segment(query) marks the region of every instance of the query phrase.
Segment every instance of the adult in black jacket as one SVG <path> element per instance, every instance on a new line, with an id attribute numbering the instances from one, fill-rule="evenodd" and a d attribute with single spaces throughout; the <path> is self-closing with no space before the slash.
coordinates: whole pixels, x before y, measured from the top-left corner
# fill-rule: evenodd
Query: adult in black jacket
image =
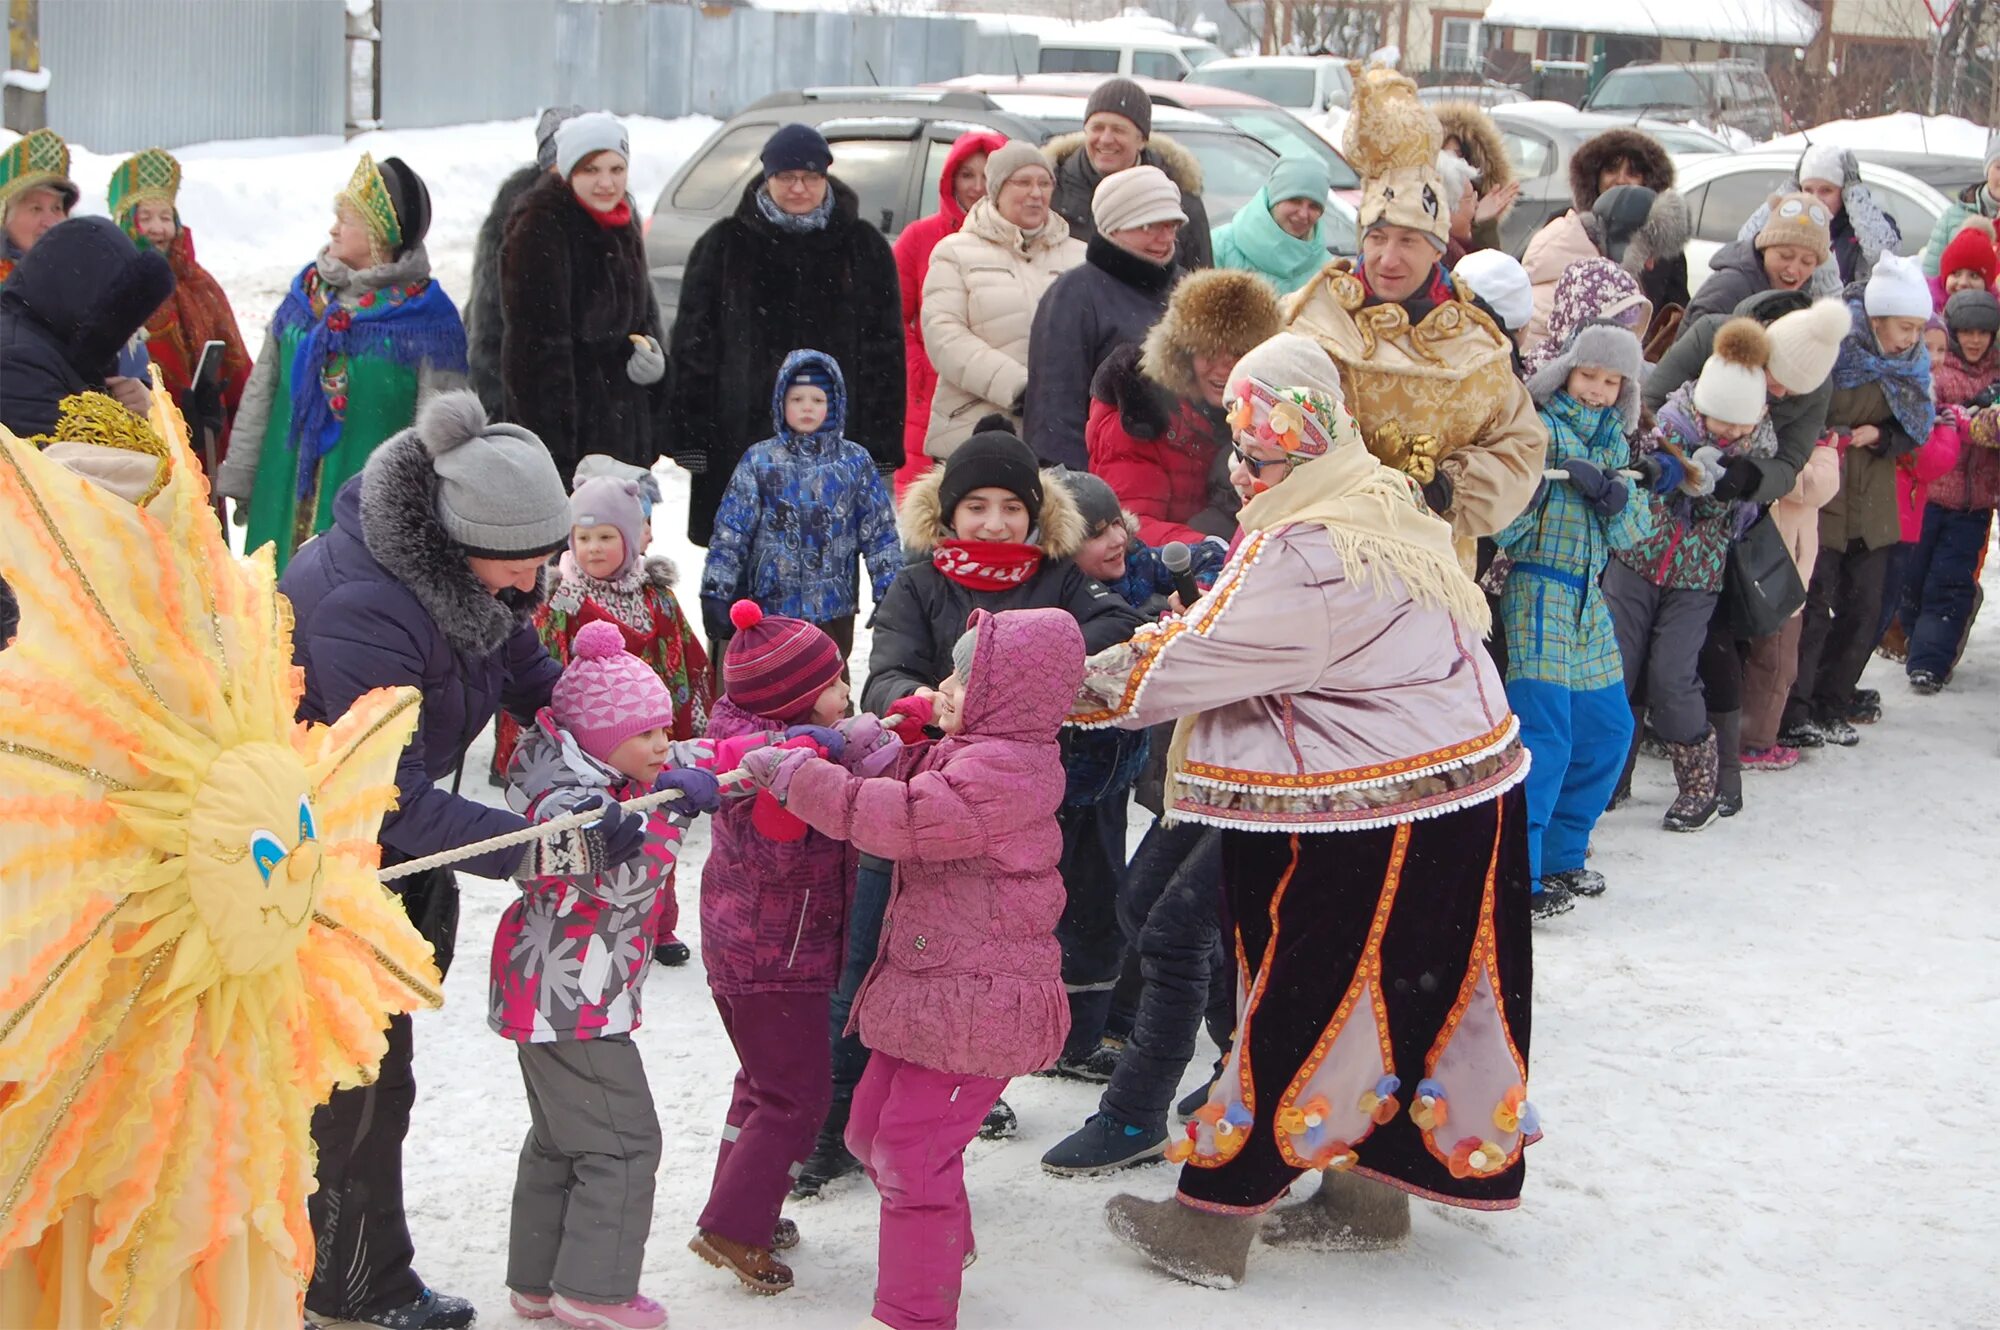
<path id="1" fill-rule="evenodd" d="M 715 513 L 737 463 L 751 445 L 770 435 L 770 387 L 787 353 L 809 347 L 833 357 L 842 367 L 848 390 L 846 437 L 864 446 L 886 476 L 902 463 L 905 357 L 897 268 L 887 239 L 859 214 L 857 195 L 827 171 L 832 154 L 816 130 L 788 124 L 774 134 L 762 153 L 764 174 L 747 186 L 734 213 L 711 226 L 689 254 L 672 336 L 671 449 L 675 461 L 693 474 L 687 534 L 695 544 L 708 544 Z"/>
<path id="2" fill-rule="evenodd" d="M 1056 175 L 1052 208 L 1068 222 L 1072 237 L 1088 242 L 1098 231 L 1091 211 L 1096 187 L 1108 176 L 1142 165 L 1158 167 L 1177 185 L 1188 222 L 1183 232 L 1180 266 L 1187 269 L 1213 267 L 1211 228 L 1202 197 L 1203 175 L 1195 155 L 1166 136 L 1152 134 L 1152 99 L 1131 79 L 1114 78 L 1097 85 L 1087 103 L 1084 130 L 1054 138 L 1044 148 Z"/>
<path id="3" fill-rule="evenodd" d="M 1764 225 L 1751 239 L 1734 241 L 1722 247 L 1710 258 L 1711 273 L 1688 304 L 1684 320 L 1689 323 L 1709 315 L 1728 314 L 1750 297 L 1764 291 L 1808 291 L 1816 271 L 1830 256 L 1829 228 L 1832 217 L 1823 204 L 1808 194 L 1797 193 L 1778 197 L 1776 215 L 1768 216 Z"/>
<path id="4" fill-rule="evenodd" d="M 117 354 L 173 290 L 175 278 L 165 258 L 153 251 L 142 253 L 115 223 L 100 216 L 68 219 L 49 230 L 21 260 L 0 290 L 0 423 L 19 437 L 52 432 L 62 398 L 91 390 L 112 395 L 139 412 L 145 410 L 145 387 L 129 379 L 116 382 Z"/>
<path id="5" fill-rule="evenodd" d="M 584 453 L 605 453 L 633 465 L 650 466 L 662 450 L 658 441 L 666 404 L 666 359 L 659 341 L 660 317 L 646 262 L 644 240 L 625 185 L 629 148 L 622 125 L 607 113 L 589 113 L 566 121 L 556 132 L 557 166 L 521 198 L 509 223 L 501 261 L 504 387 L 508 418 L 541 438 L 567 482 Z"/>
<path id="6" fill-rule="evenodd" d="M 469 384 L 492 420 L 505 420 L 502 361 L 504 318 L 500 282 L 500 257 L 508 223 L 520 198 L 555 166 L 554 132 L 563 121 L 582 113 L 580 106 L 544 109 L 536 127 L 536 162 L 513 171 L 502 183 L 477 234 L 467 296 L 462 309 L 468 345 Z"/>
<path id="7" fill-rule="evenodd" d="M 1080 471 L 1088 469 L 1087 427 L 1090 410 L 1092 381 L 1100 365 L 1122 344 L 1140 344 L 1166 310 L 1170 293 L 1182 270 L 1176 261 L 1179 238 L 1161 238 L 1167 222 L 1153 215 L 1172 203 L 1172 188 L 1155 168 L 1141 167 L 1115 178 L 1144 184 L 1150 178 L 1153 206 L 1134 206 L 1126 191 L 1101 190 L 1096 210 L 1104 227 L 1087 241 L 1084 263 L 1064 273 L 1044 292 L 1031 326 L 1023 434 L 1041 462 Z M 1178 236 L 1185 236 L 1192 228 L 1182 224 Z"/>

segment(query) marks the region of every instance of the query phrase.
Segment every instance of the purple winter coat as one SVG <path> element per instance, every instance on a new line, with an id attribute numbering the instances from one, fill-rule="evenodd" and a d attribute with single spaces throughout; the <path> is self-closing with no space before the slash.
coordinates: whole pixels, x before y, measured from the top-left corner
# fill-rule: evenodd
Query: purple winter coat
<path id="1" fill-rule="evenodd" d="M 1083 676 L 1083 639 L 1074 617 L 1061 608 L 972 614 L 980 635 L 968 681 L 962 732 L 908 755 L 908 777 L 858 778 L 826 760 L 808 759 L 792 774 L 784 806 L 807 823 L 896 864 L 877 962 L 857 996 L 852 1023 L 870 1048 L 938 1071 L 1002 1079 L 1041 1070 L 1055 1062 L 1069 1030 L 1068 1005 L 1053 928 L 1066 902 L 1059 866 L 1062 840 L 1055 816 L 1065 786 L 1057 734 Z"/>
<path id="2" fill-rule="evenodd" d="M 547 704 L 562 667 L 548 655 L 529 620 L 543 593 L 493 595 L 480 584 L 435 515 L 436 475 L 413 428 L 386 441 L 335 497 L 333 528 L 299 548 L 278 584 L 295 613 L 294 660 L 305 675 L 299 718 L 331 723 L 372 688 L 407 684 L 422 692 L 421 721 L 397 768 L 398 805 L 384 816 L 379 835 L 389 865 L 516 830 L 526 824 L 520 815 L 453 794 L 437 784 L 459 766 L 467 747 L 503 704 L 525 725 Z M 506 878 L 522 853 L 516 846 L 456 864 L 457 871 Z"/>
<path id="3" fill-rule="evenodd" d="M 779 842 L 759 833 L 752 824 L 754 799 L 729 800 L 710 820 L 711 848 L 700 879 L 701 953 L 712 991 L 723 996 L 786 991 L 832 993 L 843 966 L 847 916 L 856 870 L 853 848 L 818 831 L 809 831 L 801 841 Z M 724 695 L 713 706 L 706 736 L 717 743 L 784 729 L 783 725 L 749 714 Z"/>

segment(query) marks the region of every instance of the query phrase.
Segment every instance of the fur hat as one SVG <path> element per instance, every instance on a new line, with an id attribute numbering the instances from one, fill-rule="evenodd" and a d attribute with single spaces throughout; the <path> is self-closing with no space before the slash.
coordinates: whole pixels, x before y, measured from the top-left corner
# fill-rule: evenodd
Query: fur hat
<path id="1" fill-rule="evenodd" d="M 726 648 L 723 674 L 725 695 L 750 715 L 791 723 L 808 715 L 818 695 L 840 678 L 844 664 L 837 644 L 822 629 L 806 621 L 780 616 L 767 616 L 753 600 L 738 600 L 730 606 L 730 620 L 736 631 Z"/>
<path id="2" fill-rule="evenodd" d="M 1503 137 L 1487 112 L 1472 103 L 1452 101 L 1433 104 L 1431 109 L 1438 120 L 1446 143 L 1443 150 L 1451 151 L 1450 143 L 1457 142 L 1459 155 L 1480 171 L 1476 187 L 1481 197 L 1487 197 L 1512 182 L 1514 174 L 1505 149 Z"/>
<path id="3" fill-rule="evenodd" d="M 1152 100 L 1136 82 L 1128 78 L 1116 77 L 1098 84 L 1087 100 L 1084 115 L 1085 124 L 1093 116 L 1100 113 L 1111 113 L 1125 118 L 1136 126 L 1142 139 L 1150 139 L 1152 131 Z"/>
<path id="4" fill-rule="evenodd" d="M 996 199 L 1007 180 L 1020 171 L 1031 168 L 1037 168 L 1049 174 L 1052 181 L 1054 173 L 1047 159 L 1035 144 L 1021 140 L 1008 140 L 1004 145 L 988 154 L 985 170 L 988 194 Z"/>
<path id="5" fill-rule="evenodd" d="M 605 477 L 579 482 L 571 499 L 571 529 L 604 526 L 616 527 L 624 544 L 623 557 L 612 579 L 622 578 L 642 558 L 649 543 L 648 514 L 640 486 L 635 481 Z"/>
<path id="6" fill-rule="evenodd" d="M 1192 360 L 1195 355 L 1239 357 L 1277 333 L 1281 326 L 1277 292 L 1265 278 L 1252 272 L 1227 269 L 1202 269 L 1184 276 L 1173 289 L 1165 312 L 1146 335 L 1139 365 L 1145 376 L 1177 396 L 1199 401 L 1203 390 L 1195 377 Z"/>
<path id="7" fill-rule="evenodd" d="M 1527 327 L 1534 315 L 1532 283 L 1519 260 L 1499 249 L 1484 249 L 1466 254 L 1451 272 L 1462 296 L 1469 295 L 1485 302 L 1509 333 Z"/>
<path id="8" fill-rule="evenodd" d="M 1764 328 L 1750 317 L 1732 318 L 1717 329 L 1711 353 L 1704 365 L 1692 395 L 1694 408 L 1705 416 L 1733 425 L 1753 425 L 1763 418 L 1767 406 L 1768 388 L 1764 373 L 1770 358 L 1770 339 Z"/>
<path id="9" fill-rule="evenodd" d="M 548 450 L 534 434 L 516 425 L 489 422 L 476 394 L 459 389 L 433 396 L 419 413 L 414 427 L 437 476 L 436 514 L 447 535 L 472 555 L 500 559 L 520 559 L 547 555 L 567 545 L 572 523 L 570 500 Z"/>
<path id="10" fill-rule="evenodd" d="M 1358 210 L 1357 227 L 1362 234 L 1384 225 L 1402 226 L 1425 233 L 1441 253 L 1449 243 L 1450 203 L 1437 163 L 1443 135 L 1438 121 L 1418 98 L 1415 83 L 1406 76 L 1389 69 L 1375 68 L 1363 72 L 1355 68 L 1351 110 L 1344 133 L 1342 153 L 1361 175 L 1363 191 Z"/>
<path id="11" fill-rule="evenodd" d="M 1436 161 L 1440 175 L 1444 181 L 1445 195 L 1449 207 L 1455 207 L 1468 187 L 1475 187 L 1480 173 L 1470 162 L 1458 155 L 1442 149 L 1438 154 Z"/>
<path id="12" fill-rule="evenodd" d="M 1792 394 L 1815 392 L 1831 372 L 1842 344 L 1853 323 L 1845 302 L 1836 296 L 1819 300 L 1810 306 L 1779 317 L 1767 326 L 1770 348 L 1768 368 L 1772 377 Z"/>
<path id="13" fill-rule="evenodd" d="M 1928 283 L 1916 261 L 1893 253 L 1885 253 L 1878 258 L 1865 287 L 1864 308 L 1869 317 L 1905 317 L 1927 319 L 1934 308 Z"/>
<path id="14" fill-rule="evenodd" d="M 1759 251 L 1775 246 L 1791 246 L 1810 250 L 1821 264 L 1831 255 L 1830 229 L 1833 215 L 1816 196 L 1801 191 L 1775 196 L 1771 199 L 1768 219 L 1754 238 L 1754 248 Z"/>
<path id="15" fill-rule="evenodd" d="M 1096 186 L 1091 203 L 1092 220 L 1097 231 L 1106 235 L 1168 221 L 1188 222 L 1180 188 L 1158 167 L 1142 164 L 1104 177 Z"/>
<path id="16" fill-rule="evenodd" d="M 1530 376 L 1526 384 L 1537 406 L 1545 406 L 1557 393 L 1565 389 L 1570 372 L 1579 367 L 1597 368 L 1624 376 L 1616 404 L 1628 432 L 1638 425 L 1641 383 L 1646 370 L 1644 352 L 1637 334 L 1620 324 L 1599 321 L 1584 324 L 1569 339 L 1567 343 Z"/>
<path id="17" fill-rule="evenodd" d="M 1969 269 L 1980 273 L 1983 284 L 1991 286 L 2000 272 L 2000 252 L 1996 252 L 1995 231 L 1992 222 L 1985 218 L 1975 217 L 1967 220 L 1951 238 L 1943 250 L 1938 268 L 1939 277 L 1947 277 L 1956 271 Z"/>
<path id="18" fill-rule="evenodd" d="M 590 757 L 608 764 L 614 751 L 627 739 L 656 728 L 671 727 L 675 716 L 674 699 L 662 679 L 651 667 L 628 650 L 622 630 L 613 622 L 598 619 L 584 625 L 574 636 L 571 659 L 552 689 L 550 707 L 557 725 L 570 734 Z"/>
<path id="19" fill-rule="evenodd" d="M 1658 193 L 1674 188 L 1676 176 L 1671 157 L 1658 141 L 1642 131 L 1622 127 L 1603 132 L 1581 144 L 1571 155 L 1569 171 L 1573 204 L 1579 213 L 1587 213 L 1592 209 L 1600 193 L 1598 181 L 1603 170 L 1620 159 L 1630 162 L 1642 177 L 1640 183 Z"/>

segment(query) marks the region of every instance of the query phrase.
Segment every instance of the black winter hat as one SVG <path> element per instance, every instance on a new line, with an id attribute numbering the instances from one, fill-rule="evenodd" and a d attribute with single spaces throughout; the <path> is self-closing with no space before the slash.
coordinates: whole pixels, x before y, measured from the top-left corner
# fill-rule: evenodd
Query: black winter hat
<path id="1" fill-rule="evenodd" d="M 797 122 L 780 127 L 766 142 L 761 151 L 761 161 L 766 178 L 790 171 L 807 171 L 825 175 L 832 162 L 832 153 L 826 139 L 813 127 Z"/>
<path id="2" fill-rule="evenodd" d="M 382 160 L 377 167 L 395 213 L 402 239 L 393 254 L 399 259 L 424 240 L 432 217 L 431 203 L 427 188 L 419 176 L 400 158 L 390 157 Z"/>
<path id="3" fill-rule="evenodd" d="M 1034 453 L 1023 440 L 1010 432 L 997 430 L 974 433 L 946 459 L 939 489 L 940 516 L 947 527 L 957 506 L 972 490 L 996 486 L 1019 496 L 1027 507 L 1031 523 L 1039 521 L 1044 499 L 1042 480 Z"/>
<path id="4" fill-rule="evenodd" d="M 1063 470 L 1061 480 L 1083 519 L 1087 537 L 1094 537 L 1108 527 L 1123 522 L 1123 507 L 1114 491 L 1103 479 L 1091 473 Z"/>
<path id="5" fill-rule="evenodd" d="M 1133 80 L 1121 77 L 1107 80 L 1095 88 L 1086 102 L 1085 121 L 1099 112 L 1109 112 L 1122 116 L 1136 125 L 1143 139 L 1150 139 L 1152 131 L 1152 101 L 1146 92 Z"/>
<path id="6" fill-rule="evenodd" d="M 1615 263 L 1622 263 L 1627 245 L 1649 218 L 1657 193 L 1653 189 L 1638 185 L 1621 185 L 1604 192 L 1597 200 L 1592 209 L 1593 214 L 1602 223 L 1604 256 Z"/>

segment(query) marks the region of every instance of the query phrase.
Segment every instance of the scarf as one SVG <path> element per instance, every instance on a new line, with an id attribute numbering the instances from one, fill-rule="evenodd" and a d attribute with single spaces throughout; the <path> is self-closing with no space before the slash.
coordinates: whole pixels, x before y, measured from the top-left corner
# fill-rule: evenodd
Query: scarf
<path id="1" fill-rule="evenodd" d="M 629 196 L 610 211 L 601 211 L 579 202 L 591 219 L 601 228 L 608 231 L 622 230 L 629 226 L 632 220 L 632 207 Z"/>
<path id="2" fill-rule="evenodd" d="M 811 212 L 799 215 L 787 213 L 777 205 L 766 189 L 760 186 L 755 195 L 756 204 L 763 218 L 781 231 L 793 234 L 803 234 L 825 230 L 830 220 L 834 204 L 833 188 L 830 181 L 828 188 L 819 205 Z"/>
<path id="3" fill-rule="evenodd" d="M 1928 439 L 1935 422 L 1931 368 L 1928 353 L 1921 339 L 1901 356 L 1885 356 L 1879 349 L 1861 298 L 1848 300 L 1853 329 L 1842 344 L 1831 378 L 1837 389 L 1853 389 L 1874 381 L 1882 388 L 1894 418 L 1906 434 L 1920 445 Z"/>
<path id="4" fill-rule="evenodd" d="M 1985 356 L 1977 361 L 1967 361 L 1956 347 L 1954 338 L 1954 347 L 1932 365 L 1937 402 L 1941 405 L 1965 405 L 2000 377 L 2000 342 L 1989 348 Z"/>
<path id="5" fill-rule="evenodd" d="M 932 552 L 932 565 L 948 579 L 973 591 L 1002 591 L 1024 585 L 1038 572 L 1045 554 L 1038 546 L 1026 543 L 965 540 L 948 538 L 938 541 Z"/>
<path id="6" fill-rule="evenodd" d="M 594 601 L 622 625 L 640 634 L 649 634 L 654 626 L 652 608 L 646 597 L 650 577 L 644 556 L 633 560 L 623 574 L 607 579 L 597 578 L 584 572 L 576 562 L 572 552 L 564 551 L 559 562 L 559 582 L 548 598 L 552 608 L 566 614 L 577 614 L 585 601 Z"/>
<path id="7" fill-rule="evenodd" d="M 229 303 L 218 283 L 197 261 L 190 231 L 181 225 L 163 252 L 176 277 L 175 290 L 146 323 L 149 353 L 160 366 L 171 390 L 184 394 L 205 342 L 213 340 L 224 342 L 220 382 L 225 385 L 247 382 L 251 365 Z M 153 248 L 148 242 L 140 242 L 141 248 Z"/>
<path id="8" fill-rule="evenodd" d="M 1491 627 L 1491 610 L 1482 592 L 1461 568 L 1448 523 L 1429 512 L 1413 479 L 1380 463 L 1362 447 L 1351 444 L 1337 447 L 1324 456 L 1297 463 L 1286 479 L 1246 502 L 1238 515 L 1242 531 L 1270 531 L 1293 524 L 1312 524 L 1324 527 L 1349 579 L 1385 599 L 1400 590 L 1418 605 L 1444 610 L 1482 639 Z"/>
<path id="9" fill-rule="evenodd" d="M 294 331 L 302 333 L 291 364 L 290 439 L 299 456 L 298 497 L 310 494 L 320 461 L 339 444 L 343 428 L 350 359 L 362 355 L 413 368 L 427 361 L 441 370 L 467 372 L 466 336 L 456 308 L 429 276 L 428 257 L 420 244 L 393 263 L 357 272 L 323 254 L 295 278 L 270 326 L 275 337 Z"/>

